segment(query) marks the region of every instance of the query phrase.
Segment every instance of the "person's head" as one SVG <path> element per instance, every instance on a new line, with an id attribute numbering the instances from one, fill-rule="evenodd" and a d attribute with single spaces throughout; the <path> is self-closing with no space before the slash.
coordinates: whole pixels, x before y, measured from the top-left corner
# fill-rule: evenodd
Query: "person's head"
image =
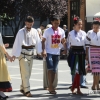
<path id="1" fill-rule="evenodd" d="M 64 31 L 67 27 L 66 25 L 63 25 L 63 26 Z"/>
<path id="2" fill-rule="evenodd" d="M 100 28 L 100 22 L 98 21 L 93 21 L 92 27 L 93 25 L 93 30 L 94 32 L 98 32 Z"/>
<path id="3" fill-rule="evenodd" d="M 53 25 L 49 24 L 45 27 L 47 28 L 51 28 L 52 26 Z"/>
<path id="4" fill-rule="evenodd" d="M 41 30 L 44 30 L 45 29 L 45 25 L 41 24 L 40 27 Z"/>
<path id="5" fill-rule="evenodd" d="M 79 30 L 82 28 L 82 21 L 79 17 L 75 17 L 74 20 L 74 29 Z"/>
<path id="6" fill-rule="evenodd" d="M 34 18 L 31 16 L 27 16 L 26 21 L 25 19 L 25 23 L 27 30 L 30 30 L 32 27 L 34 23 Z"/>
<path id="7" fill-rule="evenodd" d="M 57 29 L 59 27 L 60 23 L 60 17 L 58 16 L 53 16 L 51 20 L 52 27 L 55 29 Z"/>

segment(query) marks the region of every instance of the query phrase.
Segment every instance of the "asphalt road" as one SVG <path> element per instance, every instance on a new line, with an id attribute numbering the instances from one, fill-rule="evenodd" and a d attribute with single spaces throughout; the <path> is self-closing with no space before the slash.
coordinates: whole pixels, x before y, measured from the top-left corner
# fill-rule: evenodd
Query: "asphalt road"
<path id="1" fill-rule="evenodd" d="M 21 83 L 21 78 L 19 68 L 19 64 L 18 60 L 14 60 L 16 61 L 12 63 L 7 61 L 8 69 L 12 80 L 11 81 L 11 85 L 12 83 L 13 91 L 11 92 L 6 93 L 8 92 L 4 93 L 9 96 L 9 99 L 7 100 L 16 99 L 21 99 L 25 100 L 25 99 L 42 100 L 50 100 L 48 99 L 55 100 L 99 100 L 100 98 L 99 92 L 98 94 L 93 94 L 93 92 L 91 91 L 92 81 L 92 76 L 91 74 L 87 74 L 87 76 L 86 76 L 88 84 L 86 85 L 90 88 L 88 89 L 81 89 L 81 91 L 85 94 L 82 96 L 76 95 L 72 95 L 70 90 L 69 87 L 71 84 L 71 79 L 70 70 L 67 64 L 67 61 L 65 60 L 60 60 L 59 65 L 58 76 L 58 80 L 57 93 L 58 94 L 54 95 L 49 94 L 47 90 L 43 90 L 43 61 L 41 60 L 34 59 L 34 61 L 33 65 L 31 79 L 30 77 L 31 92 L 33 96 L 34 97 L 28 98 L 24 96 L 19 92 L 19 88 Z M 11 55 L 11 49 L 7 49 L 7 50 Z M 91 95 L 90 92 L 92 93 Z"/>

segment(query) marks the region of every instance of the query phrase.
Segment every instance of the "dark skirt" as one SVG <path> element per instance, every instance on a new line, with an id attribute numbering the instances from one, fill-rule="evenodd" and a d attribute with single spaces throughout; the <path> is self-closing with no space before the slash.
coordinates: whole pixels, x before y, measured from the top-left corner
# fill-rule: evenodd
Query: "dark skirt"
<path id="1" fill-rule="evenodd" d="M 0 82 L 0 91 L 7 92 L 11 92 L 12 91 L 12 87 L 10 82 Z"/>
<path id="2" fill-rule="evenodd" d="M 68 60 L 68 64 L 71 70 L 71 74 L 74 75 L 75 75 L 76 71 L 76 65 L 78 62 L 78 73 L 81 75 L 86 75 L 85 64 L 85 50 L 83 49 L 73 49 L 71 48 L 69 52 Z"/>

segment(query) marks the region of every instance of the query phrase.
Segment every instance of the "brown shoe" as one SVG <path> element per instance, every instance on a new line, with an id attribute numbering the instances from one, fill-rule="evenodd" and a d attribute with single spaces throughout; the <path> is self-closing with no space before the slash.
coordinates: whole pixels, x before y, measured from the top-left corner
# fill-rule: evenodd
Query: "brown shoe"
<path id="1" fill-rule="evenodd" d="M 32 94 L 29 92 L 24 94 L 26 95 L 24 96 L 28 97 L 32 97 Z"/>
<path id="2" fill-rule="evenodd" d="M 56 94 L 58 92 L 54 91 L 49 91 L 50 94 Z"/>
<path id="3" fill-rule="evenodd" d="M 81 91 L 77 91 L 77 94 L 82 96 L 83 94 Z"/>

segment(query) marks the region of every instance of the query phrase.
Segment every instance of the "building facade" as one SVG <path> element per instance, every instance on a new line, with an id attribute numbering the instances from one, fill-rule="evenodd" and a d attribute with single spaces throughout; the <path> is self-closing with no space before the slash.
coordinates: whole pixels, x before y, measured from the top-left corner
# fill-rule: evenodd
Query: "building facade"
<path id="1" fill-rule="evenodd" d="M 85 16 L 86 14 L 86 0 L 68 0 L 68 29 L 69 31 L 73 29 L 73 20 L 74 16 L 77 16 L 81 18 L 83 22 L 83 30 L 85 30 L 85 26 L 86 20 Z"/>
<path id="2" fill-rule="evenodd" d="M 73 20 L 74 16 L 78 16 L 82 19 L 83 23 L 83 30 L 87 31 L 86 32 L 91 29 L 92 23 L 94 18 L 98 17 L 100 20 L 100 0 L 68 0 L 68 29 L 69 31 L 73 29 Z"/>

